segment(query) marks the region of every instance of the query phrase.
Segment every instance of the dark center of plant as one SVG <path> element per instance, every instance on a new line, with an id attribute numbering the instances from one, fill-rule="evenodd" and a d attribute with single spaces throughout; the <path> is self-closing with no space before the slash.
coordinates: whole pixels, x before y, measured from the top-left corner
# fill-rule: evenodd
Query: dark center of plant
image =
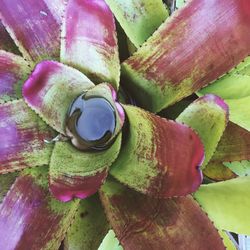
<path id="1" fill-rule="evenodd" d="M 69 109 L 66 124 L 66 133 L 72 140 L 72 144 L 76 147 L 81 150 L 95 149 L 99 150 L 107 148 L 112 142 L 111 139 L 115 132 L 116 126 L 116 112 L 114 108 L 110 102 L 106 99 L 102 97 L 96 96 L 86 97 L 86 92 L 75 99 L 72 103 Z"/>

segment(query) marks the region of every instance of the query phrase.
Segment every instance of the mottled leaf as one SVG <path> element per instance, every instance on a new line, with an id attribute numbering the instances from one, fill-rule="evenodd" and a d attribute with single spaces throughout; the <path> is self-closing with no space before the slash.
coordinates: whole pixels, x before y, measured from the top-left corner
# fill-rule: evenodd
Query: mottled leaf
<path id="1" fill-rule="evenodd" d="M 208 218 L 191 196 L 160 200 L 151 198 L 140 194 L 125 187 L 113 181 L 108 181 L 102 188 L 100 194 L 108 218 L 122 246 L 127 250 L 148 250 L 152 249 L 156 250 L 169 249 L 189 249 L 191 245 L 193 249 L 225 249 L 218 233 Z"/>
<path id="2" fill-rule="evenodd" d="M 245 0 L 211 0 L 207 1 L 203 0 L 191 0 L 187 4 L 168 19 L 135 54 L 122 64 L 122 76 L 126 79 L 126 83 L 129 88 L 131 93 L 135 96 L 139 105 L 152 111 L 156 112 L 174 103 L 200 89 L 216 79 L 241 62 L 250 52 L 250 35 L 249 31 L 250 19 L 250 3 Z"/>
<path id="3" fill-rule="evenodd" d="M 60 24 L 50 11 L 44 0 L 37 1 L 35 0 L 1 0 L 0 17 L 4 25 L 11 36 L 14 40 L 26 59 L 33 60 L 31 61 L 37 62 L 44 59 L 59 59 L 60 39 Z"/>
<path id="4" fill-rule="evenodd" d="M 0 19 L 0 50 L 3 50 L 17 54 L 21 53 L 18 50 L 18 49 L 13 41 L 6 30 L 1 21 Z"/>
<path id="5" fill-rule="evenodd" d="M 4 173 L 11 172 L 25 168 L 39 166 L 48 164 L 52 150 L 52 145 L 45 144 L 44 140 L 53 137 L 54 132 L 25 104 L 23 100 L 19 100 L 0 105 L 0 133 L 1 137 L 0 150 L 0 173 Z"/>
<path id="6" fill-rule="evenodd" d="M 31 70 L 31 69 L 28 64 L 22 57 L 15 55 L 11 53 L 0 50 L 0 102 L 8 101 L 9 100 L 19 98 L 21 97 L 21 88 L 24 81 L 27 77 Z"/>
<path id="7" fill-rule="evenodd" d="M 156 197 L 164 197 L 181 196 L 196 191 L 202 180 L 202 176 L 199 167 L 202 162 L 204 155 L 202 143 L 198 137 L 191 129 L 184 125 L 173 122 L 156 116 L 136 107 L 130 106 L 124 106 L 128 121 L 127 133 L 124 133 L 122 148 L 118 158 L 112 166 L 110 173 L 121 182 L 138 191 Z"/>
<path id="8" fill-rule="evenodd" d="M 229 113 L 227 104 L 220 98 L 214 95 L 207 95 L 198 99 L 186 108 L 180 115 L 177 119 L 177 121 L 186 124 L 192 128 L 197 132 L 201 139 L 204 145 L 205 151 L 205 160 L 203 163 L 202 168 L 204 168 L 207 164 L 211 158 L 225 129 L 227 125 Z"/>
<path id="9" fill-rule="evenodd" d="M 144 43 L 153 33 L 165 20 L 168 16 L 168 12 L 166 8 L 161 0 L 136 0 L 138 1 L 128 0 L 125 1 L 121 0 L 104 0 L 107 2 L 115 16 L 126 33 L 129 38 L 136 47 L 138 47 Z M 155 13 L 157 9 L 157 14 Z"/>
<path id="10" fill-rule="evenodd" d="M 62 35 L 61 50 L 61 61 L 80 70 L 96 83 L 105 82 L 111 82 L 117 90 L 118 88 L 120 73 L 118 50 L 114 19 L 112 13 L 104 0 L 97 0 L 93 1 L 85 0 L 69 0 L 67 5 Z"/>
<path id="11" fill-rule="evenodd" d="M 119 135 L 113 145 L 108 149 L 103 151 L 87 152 L 83 152 L 79 151 L 67 142 L 57 142 L 52 155 L 50 165 L 50 176 L 49 174 L 50 189 L 54 196 L 58 199 L 65 202 L 70 200 L 75 197 L 83 199 L 95 193 L 106 179 L 108 173 L 108 169 L 117 157 L 120 150 L 121 142 L 121 135 Z"/>
<path id="12" fill-rule="evenodd" d="M 58 249 L 63 239 L 68 228 L 74 217 L 79 202 L 77 201 L 65 204 L 57 201 L 52 198 L 48 190 L 47 183 L 47 172 L 48 168 L 43 166 L 26 171 L 20 176 L 17 179 L 6 196 L 0 208 L 0 226 L 1 230 L 0 239 L 0 249 L 8 250 L 19 249 L 23 249 L 38 250 L 36 249 L 47 250 Z"/>
<path id="13" fill-rule="evenodd" d="M 123 248 L 119 243 L 118 239 L 117 239 L 113 230 L 109 230 L 109 231 L 103 240 L 101 244 L 98 249 L 99 250 L 123 250 Z"/>
<path id="14" fill-rule="evenodd" d="M 239 176 L 243 176 L 250 175 L 250 161 L 244 160 L 243 161 L 237 162 L 238 161 L 230 162 L 224 162 L 223 164 L 232 171 Z"/>
<path id="15" fill-rule="evenodd" d="M 109 227 L 107 220 L 102 207 L 100 201 L 96 195 L 87 199 L 81 201 L 74 221 L 67 233 L 67 234 L 64 240 L 64 250 L 95 250 L 98 248 L 107 232 Z"/>
<path id="16" fill-rule="evenodd" d="M 8 174 L 0 175 L 0 206 L 5 196 L 11 187 L 15 180 L 17 176 L 17 173 L 12 173 Z"/>
<path id="17" fill-rule="evenodd" d="M 195 199 L 197 200 L 209 217 L 215 224 L 219 229 L 222 229 L 240 234 L 250 235 L 250 216 L 249 212 L 250 202 L 249 194 L 250 190 L 250 177 L 239 177 L 234 179 L 223 182 L 214 183 L 206 185 L 202 185 L 198 191 L 194 195 Z"/>
<path id="18" fill-rule="evenodd" d="M 77 70 L 59 63 L 52 61 L 43 61 L 37 65 L 28 79 L 24 84 L 23 89 L 23 96 L 30 107 L 37 113 L 52 127 L 59 132 L 63 134 L 65 133 L 64 129 L 66 116 L 70 105 L 74 99 L 88 89 L 94 86 L 94 85 L 87 77 Z"/>
<path id="19" fill-rule="evenodd" d="M 246 130 L 231 122 L 229 122 L 221 139 L 211 160 L 212 161 L 219 161 L 221 162 L 246 160 L 250 159 L 250 132 Z"/>
<path id="20" fill-rule="evenodd" d="M 232 179 L 238 176 L 233 172 L 221 162 L 216 162 L 210 161 L 203 171 L 203 174 L 211 179 L 215 181 L 220 181 Z"/>

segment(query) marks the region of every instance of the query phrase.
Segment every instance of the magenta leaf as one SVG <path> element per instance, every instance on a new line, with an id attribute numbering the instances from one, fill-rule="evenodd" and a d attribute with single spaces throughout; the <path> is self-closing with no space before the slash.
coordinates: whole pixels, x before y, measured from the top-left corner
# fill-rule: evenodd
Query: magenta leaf
<path id="1" fill-rule="evenodd" d="M 80 70 L 96 83 L 107 82 L 112 83 L 114 87 L 118 89 L 120 71 L 115 24 L 112 12 L 106 4 L 104 0 L 97 0 L 93 1 L 85 0 L 69 0 L 67 5 L 65 21 L 63 29 L 61 48 L 61 61 Z"/>
<path id="2" fill-rule="evenodd" d="M 199 168 L 202 162 L 204 156 L 203 145 L 195 132 L 185 125 L 164 119 L 133 106 L 123 106 L 127 115 L 129 127 L 127 132 L 124 136 L 121 151 L 118 158 L 112 166 L 111 170 L 111 174 L 121 182 L 136 190 L 154 197 L 160 197 L 165 198 L 175 196 L 182 196 L 195 191 L 202 182 L 202 174 Z"/>
<path id="3" fill-rule="evenodd" d="M 1 0 L 0 16 L 3 23 L 21 51 L 26 59 L 33 60 L 31 61 L 37 62 L 43 59 L 59 59 L 60 39 L 60 24 L 57 18 L 53 16 L 45 1 L 46 0 L 11 0 L 13 1 L 5 0 Z"/>
<path id="4" fill-rule="evenodd" d="M 54 61 L 43 61 L 37 65 L 27 81 L 23 84 L 23 95 L 25 100 L 32 109 L 36 111 L 48 124 L 60 133 L 65 134 L 65 120 L 70 105 L 74 99 L 88 89 L 95 86 L 87 77 L 77 70 Z"/>
<path id="5" fill-rule="evenodd" d="M 109 221 L 124 249 L 129 250 L 139 249 L 144 250 L 181 249 L 214 249 L 219 250 L 225 248 L 217 231 L 211 222 L 191 196 L 159 200 L 146 196 L 140 194 L 114 181 L 107 181 L 100 191 L 100 196 L 106 212 Z"/>
<path id="6" fill-rule="evenodd" d="M 52 137 L 53 139 L 54 134 L 52 130 L 25 104 L 23 100 L 19 100 L 0 105 L 0 133 L 1 137 L 0 150 L 0 174 L 22 169 L 24 168 L 45 165 L 49 163 L 50 157 L 52 150 L 52 145 L 47 145 L 44 140 Z"/>
<path id="7" fill-rule="evenodd" d="M 66 232 L 74 218 L 75 213 L 79 203 L 78 201 L 66 204 L 58 202 L 52 198 L 47 188 L 47 167 L 44 166 L 25 171 L 22 175 L 18 177 L 3 201 L 3 202 L 0 208 L 0 249 L 8 250 L 19 249 L 58 249 L 66 233 Z"/>
<path id="8" fill-rule="evenodd" d="M 22 96 L 21 93 L 21 87 L 23 83 L 23 82 L 27 77 L 31 70 L 31 69 L 28 64 L 22 57 L 15 55 L 11 53 L 0 50 L 0 102 L 2 101 L 6 101 L 12 99 L 20 98 Z"/>

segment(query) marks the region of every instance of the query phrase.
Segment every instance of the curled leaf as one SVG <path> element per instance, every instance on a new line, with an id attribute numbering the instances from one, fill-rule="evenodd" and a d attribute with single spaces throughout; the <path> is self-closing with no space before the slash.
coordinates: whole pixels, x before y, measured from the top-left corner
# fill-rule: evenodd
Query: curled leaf
<path id="1" fill-rule="evenodd" d="M 124 106 L 125 111 L 128 118 L 128 129 L 126 134 L 124 134 L 122 148 L 118 158 L 112 166 L 110 173 L 121 182 L 141 192 L 152 196 L 165 198 L 175 196 L 181 196 L 196 191 L 202 180 L 202 175 L 199 167 L 202 162 L 204 154 L 203 147 L 199 138 L 191 129 L 184 125 L 173 122 L 156 116 L 136 107 L 130 106 Z"/>

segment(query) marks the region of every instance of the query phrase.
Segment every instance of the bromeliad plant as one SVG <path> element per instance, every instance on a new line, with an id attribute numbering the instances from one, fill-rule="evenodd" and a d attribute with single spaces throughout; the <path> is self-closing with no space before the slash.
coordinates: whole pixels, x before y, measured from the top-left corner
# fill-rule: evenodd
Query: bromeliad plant
<path id="1" fill-rule="evenodd" d="M 250 186 L 249 170 L 250 148 L 250 117 L 247 109 L 249 101 L 250 63 L 248 56 L 250 52 L 250 2 L 246 0 L 191 0 L 182 7 L 183 1 L 176 1 L 178 9 L 170 18 L 166 7 L 161 0 L 67 0 L 0 0 L 0 118 L 0 185 L 0 249 L 10 250 L 17 249 L 59 249 L 97 249 L 107 233 L 100 249 L 219 249 L 237 249 L 227 232 L 250 234 L 249 198 Z M 115 239 L 112 231 L 107 234 L 109 228 L 113 229 L 121 247 L 114 244 Z M 126 53 L 127 44 L 131 53 L 136 50 L 128 59 Z M 118 42 L 122 61 L 120 74 Z M 199 97 L 185 98 L 196 92 Z M 160 116 L 171 117 L 177 118 L 173 121 Z M 95 194 L 99 189 L 99 197 Z M 119 89 L 120 78 L 122 83 Z"/>

